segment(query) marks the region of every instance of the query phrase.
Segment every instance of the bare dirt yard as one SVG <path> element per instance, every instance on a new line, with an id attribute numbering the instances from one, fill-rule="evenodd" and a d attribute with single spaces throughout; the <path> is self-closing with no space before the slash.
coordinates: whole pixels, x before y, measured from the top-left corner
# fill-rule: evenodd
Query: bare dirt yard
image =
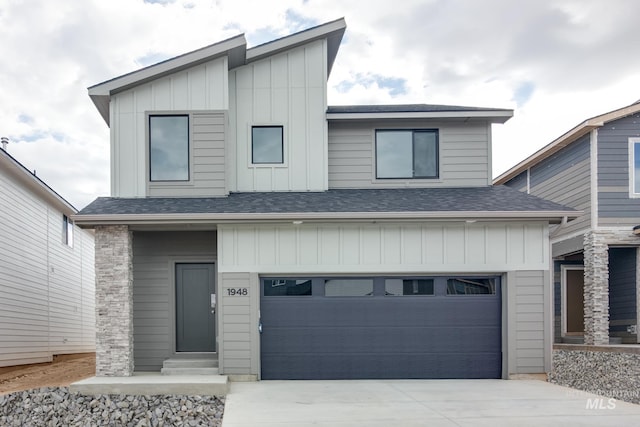
<path id="1" fill-rule="evenodd" d="M 0 395 L 14 392 L 43 387 L 65 387 L 72 383 L 95 375 L 95 353 L 86 353 L 82 354 L 64 355 L 54 356 L 53 362 L 0 368 Z"/>

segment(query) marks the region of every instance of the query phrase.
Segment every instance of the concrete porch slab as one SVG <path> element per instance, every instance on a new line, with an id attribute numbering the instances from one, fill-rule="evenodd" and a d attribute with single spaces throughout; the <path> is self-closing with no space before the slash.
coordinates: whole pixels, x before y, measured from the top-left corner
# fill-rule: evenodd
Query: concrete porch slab
<path id="1" fill-rule="evenodd" d="M 70 391 L 86 395 L 111 394 L 142 395 L 194 395 L 217 396 L 226 396 L 228 389 L 228 377 L 223 375 L 173 375 L 169 376 L 158 373 L 136 373 L 130 377 L 93 377 L 74 383 L 69 386 Z"/>

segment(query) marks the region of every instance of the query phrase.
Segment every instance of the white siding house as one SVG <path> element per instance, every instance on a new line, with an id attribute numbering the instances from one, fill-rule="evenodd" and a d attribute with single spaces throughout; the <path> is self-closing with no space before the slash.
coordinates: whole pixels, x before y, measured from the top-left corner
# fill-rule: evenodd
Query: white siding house
<path id="1" fill-rule="evenodd" d="M 93 232 L 76 227 L 70 219 L 77 210 L 4 150 L 0 150 L 0 216 L 4 219 L 0 237 L 0 356 L 0 366 L 7 366 L 52 361 L 52 355 L 89 352 L 95 352 L 94 250 Z"/>

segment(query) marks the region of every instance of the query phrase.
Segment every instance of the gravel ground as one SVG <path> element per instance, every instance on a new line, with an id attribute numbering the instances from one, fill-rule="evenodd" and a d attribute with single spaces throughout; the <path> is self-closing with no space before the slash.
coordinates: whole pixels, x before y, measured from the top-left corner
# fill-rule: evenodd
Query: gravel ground
<path id="1" fill-rule="evenodd" d="M 46 387 L 0 396 L 0 426 L 7 426 L 136 426 L 220 426 L 224 409 L 224 398 L 205 396 L 166 396 L 162 395 L 152 396 L 111 395 L 87 396 L 69 392 L 67 387 Z"/>
<path id="2" fill-rule="evenodd" d="M 640 355 L 636 354 L 608 352 L 553 350 L 553 370 L 549 375 L 549 382 L 596 394 L 601 395 L 636 404 L 640 404 Z"/>

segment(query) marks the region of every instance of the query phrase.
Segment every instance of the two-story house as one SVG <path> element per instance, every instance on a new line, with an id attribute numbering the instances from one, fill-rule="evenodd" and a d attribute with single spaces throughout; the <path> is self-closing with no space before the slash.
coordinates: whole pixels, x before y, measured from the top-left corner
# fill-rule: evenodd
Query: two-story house
<path id="1" fill-rule="evenodd" d="M 555 341 L 602 345 L 610 342 L 637 343 L 640 338 L 636 331 L 639 317 L 638 290 L 640 269 L 638 261 L 640 241 L 637 228 L 640 223 L 640 103 L 636 103 L 586 120 L 501 175 L 495 180 L 495 184 L 503 184 L 527 193 L 581 210 L 583 214 L 578 219 L 555 226 L 551 233 L 553 258 L 555 263 Z"/>
<path id="2" fill-rule="evenodd" d="M 88 92 L 111 130 L 112 197 L 99 198 L 74 217 L 78 225 L 96 230 L 98 376 L 129 376 L 135 371 L 161 371 L 166 360 L 200 356 L 218 359 L 220 373 L 253 379 L 422 378 L 506 378 L 511 374 L 547 372 L 551 367 L 552 305 L 548 225 L 576 215 L 577 211 L 491 182 L 491 125 L 507 121 L 514 112 L 504 109 L 430 105 L 383 105 L 327 106 L 327 81 L 347 25 L 342 18 L 250 49 L 242 35 L 93 86 Z"/>
<path id="3" fill-rule="evenodd" d="M 0 240 L 0 367 L 53 361 L 53 356 L 63 354 L 86 353 L 95 351 L 94 254 L 94 239 L 91 231 L 81 229 L 70 220 L 77 211 L 69 202 L 9 153 L 5 137 L 0 151 L 0 215 L 3 219 Z"/>

